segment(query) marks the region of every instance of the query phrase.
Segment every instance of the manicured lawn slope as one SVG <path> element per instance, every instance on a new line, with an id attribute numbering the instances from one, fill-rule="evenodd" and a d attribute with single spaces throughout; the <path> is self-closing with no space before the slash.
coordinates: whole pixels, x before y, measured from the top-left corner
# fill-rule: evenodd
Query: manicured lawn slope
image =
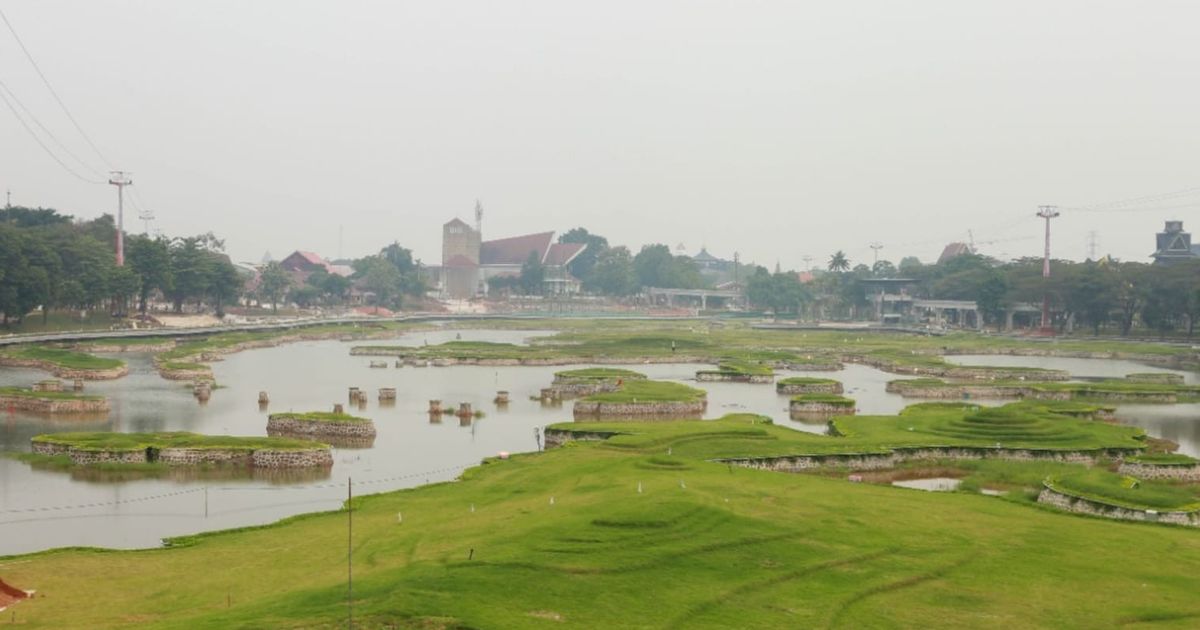
<path id="1" fill-rule="evenodd" d="M 1189 627 L 1199 618 L 1200 538 L 1194 531 L 1080 518 L 977 495 L 927 493 L 804 476 L 735 469 L 674 455 L 629 453 L 592 444 L 499 462 L 470 471 L 462 482 L 356 499 L 353 546 L 355 627 L 452 628 L 615 628 L 1108 627 L 1145 620 L 1166 620 L 1162 627 Z M 180 540 L 181 548 L 138 552 L 56 551 L 0 563 L 5 581 L 38 590 L 40 597 L 15 607 L 23 627 L 264 628 L 344 628 L 346 588 L 346 516 L 344 512 L 306 516 L 272 527 Z"/>

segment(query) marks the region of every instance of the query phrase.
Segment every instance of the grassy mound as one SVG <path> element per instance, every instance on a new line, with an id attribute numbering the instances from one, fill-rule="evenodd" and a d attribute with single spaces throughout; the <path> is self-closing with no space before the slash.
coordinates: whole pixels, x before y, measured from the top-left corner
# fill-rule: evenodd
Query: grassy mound
<path id="1" fill-rule="evenodd" d="M 1191 511 L 1200 510 L 1200 489 L 1193 485 L 1182 485 L 1151 481 L 1141 481 L 1099 468 L 1082 468 L 1066 474 L 1051 477 L 1046 480 L 1046 486 L 1062 493 L 1129 509 L 1168 511 Z"/>
<path id="2" fill-rule="evenodd" d="M 148 448 L 164 449 L 175 448 L 238 450 L 252 451 L 260 449 L 283 450 L 304 450 L 325 448 L 324 444 L 307 440 L 267 437 L 248 437 L 204 435 L 186 432 L 132 433 L 100 432 L 76 432 L 38 435 L 32 438 L 32 442 L 62 445 L 79 450 L 96 451 L 143 451 Z"/>
<path id="3" fill-rule="evenodd" d="M 99 357 L 90 354 L 49 346 L 37 346 L 31 345 L 8 348 L 0 350 L 0 354 L 18 359 L 36 360 L 45 362 L 61 368 L 87 370 L 105 370 L 119 368 L 125 365 L 124 362 L 116 359 Z"/>
<path id="4" fill-rule="evenodd" d="M 770 366 L 763 364 L 763 363 L 733 359 L 720 361 L 716 370 L 704 370 L 699 373 L 713 373 L 726 375 L 745 376 L 769 376 L 775 373 Z"/>
<path id="5" fill-rule="evenodd" d="M 359 417 L 344 413 L 326 412 L 304 412 L 300 413 L 290 412 L 282 412 L 270 414 L 270 419 L 281 418 L 289 418 L 299 420 L 332 423 L 368 423 L 373 422 L 367 418 Z"/>
<path id="6" fill-rule="evenodd" d="M 577 381 L 605 381 L 623 379 L 646 379 L 645 375 L 635 371 L 626 369 L 601 367 L 594 367 L 555 372 L 554 377 L 558 379 Z"/>
<path id="7" fill-rule="evenodd" d="M 836 384 L 840 382 L 835 379 L 812 377 L 789 377 L 777 381 L 777 385 L 813 385 Z"/>
<path id="8" fill-rule="evenodd" d="M 0 387 L 0 396 L 11 396 L 38 399 L 61 400 L 99 400 L 104 398 L 103 396 L 78 394 L 72 391 L 35 391 L 31 389 L 15 387 Z"/>
<path id="9" fill-rule="evenodd" d="M 795 403 L 820 404 L 839 407 L 852 408 L 856 405 L 854 400 L 846 397 L 834 394 L 810 393 L 792 396 L 791 401 Z"/>
<path id="10" fill-rule="evenodd" d="M 1193 466 L 1200 463 L 1200 460 L 1187 455 L 1175 453 L 1155 453 L 1131 456 L 1124 458 L 1126 462 L 1159 466 Z"/>
<path id="11" fill-rule="evenodd" d="M 706 391 L 678 383 L 663 381 L 658 381 L 635 379 L 623 383 L 620 389 L 614 392 L 604 392 L 591 395 L 581 399 L 586 402 L 619 403 L 644 402 L 689 402 L 706 398 Z"/>

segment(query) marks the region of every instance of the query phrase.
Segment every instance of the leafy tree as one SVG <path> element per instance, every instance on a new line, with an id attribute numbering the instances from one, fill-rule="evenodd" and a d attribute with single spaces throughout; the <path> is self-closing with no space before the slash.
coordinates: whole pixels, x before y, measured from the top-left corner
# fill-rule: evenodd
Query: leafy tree
<path id="1" fill-rule="evenodd" d="M 234 265 L 225 256 L 209 253 L 209 278 L 208 285 L 215 312 L 218 317 L 224 317 L 224 306 L 231 303 L 235 303 L 241 294 L 241 290 L 244 284 Z"/>
<path id="2" fill-rule="evenodd" d="M 593 288 L 603 294 L 613 296 L 628 296 L 637 290 L 638 282 L 631 253 L 625 246 L 618 246 L 606 250 L 599 255 L 590 275 L 590 281 Z"/>
<path id="3" fill-rule="evenodd" d="M 138 310 L 145 316 L 149 296 L 155 289 L 166 294 L 171 288 L 171 260 L 170 242 L 163 237 L 152 239 L 142 236 L 133 236 L 126 242 L 126 262 L 139 278 L 138 297 Z"/>
<path id="4" fill-rule="evenodd" d="M 896 276 L 897 268 L 889 261 L 885 260 L 881 260 L 874 263 L 871 270 L 874 277 L 881 278 L 891 278 Z"/>
<path id="5" fill-rule="evenodd" d="M 570 272 L 577 278 L 581 280 L 586 288 L 592 289 L 591 280 L 592 271 L 603 253 L 609 249 L 609 243 L 605 237 L 591 233 L 583 227 L 577 227 L 566 232 L 558 238 L 560 243 L 583 243 L 587 246 L 568 266 Z"/>
<path id="6" fill-rule="evenodd" d="M 367 259 L 364 265 L 364 283 L 366 288 L 374 294 L 374 305 L 389 307 L 399 306 L 403 279 L 401 272 L 389 261 L 381 256 Z"/>
<path id="7" fill-rule="evenodd" d="M 535 251 L 531 251 L 528 257 L 522 266 L 519 278 L 519 285 L 524 294 L 529 295 L 537 295 L 542 293 L 545 276 L 545 267 L 542 263 L 539 254 Z"/>
<path id="8" fill-rule="evenodd" d="M 827 267 L 829 271 L 838 272 L 844 272 L 850 269 L 850 261 L 842 250 L 838 250 L 833 254 L 830 257 Z"/>
<path id="9" fill-rule="evenodd" d="M 286 293 L 291 283 L 291 278 L 285 269 L 277 262 L 270 262 L 262 269 L 259 281 L 258 290 L 259 298 L 271 304 L 273 313 L 277 312 L 277 303 Z"/>

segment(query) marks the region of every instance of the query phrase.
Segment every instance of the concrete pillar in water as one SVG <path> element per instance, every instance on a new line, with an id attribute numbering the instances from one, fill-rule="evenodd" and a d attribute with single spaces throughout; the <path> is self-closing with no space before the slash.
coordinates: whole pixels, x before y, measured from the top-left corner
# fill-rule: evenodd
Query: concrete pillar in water
<path id="1" fill-rule="evenodd" d="M 258 400 L 259 404 L 265 404 L 269 403 L 269 397 L 267 391 L 260 391 L 258 395 Z"/>
<path id="2" fill-rule="evenodd" d="M 429 400 L 429 413 L 434 414 L 440 414 L 443 412 L 441 400 Z"/>
<path id="3" fill-rule="evenodd" d="M 383 401 L 387 400 L 394 401 L 397 395 L 396 388 L 389 387 L 379 388 L 379 392 L 378 394 L 379 400 Z"/>
<path id="4" fill-rule="evenodd" d="M 505 390 L 498 391 L 494 401 L 497 404 L 503 405 L 509 403 L 509 392 Z"/>
<path id="5" fill-rule="evenodd" d="M 473 412 L 471 403 L 467 402 L 460 402 L 457 414 L 462 417 L 472 416 Z"/>
<path id="6" fill-rule="evenodd" d="M 73 385 L 74 391 L 82 391 L 84 388 L 84 381 L 81 379 L 74 379 Z"/>
<path id="7" fill-rule="evenodd" d="M 360 389 L 357 387 L 350 387 L 348 394 L 348 400 L 351 402 L 355 402 L 358 397 L 359 397 L 360 393 Z"/>
<path id="8" fill-rule="evenodd" d="M 335 403 L 333 406 L 333 413 L 338 414 L 344 414 L 344 407 L 342 403 Z"/>

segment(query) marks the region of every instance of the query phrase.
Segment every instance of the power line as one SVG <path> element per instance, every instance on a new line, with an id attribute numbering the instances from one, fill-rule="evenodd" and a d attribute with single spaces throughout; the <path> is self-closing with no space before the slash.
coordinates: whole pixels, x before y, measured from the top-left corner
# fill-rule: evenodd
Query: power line
<path id="1" fill-rule="evenodd" d="M 50 93 L 79 133 L 104 164 L 111 170 L 112 165 L 95 144 L 77 121 L 51 84 L 32 55 L 26 47 L 2 9 L 0 9 L 0 17 L 32 66 Z"/>
<path id="2" fill-rule="evenodd" d="M 1126 206 L 1143 204 L 1170 200 L 1200 194 L 1200 185 L 1170 192 L 1160 193 L 1082 206 L 1069 206 L 1062 209 L 1071 211 L 1084 212 L 1121 212 L 1144 211 L 1153 208 L 1127 208 Z"/>
<path id="3" fill-rule="evenodd" d="M 93 184 L 103 184 L 103 181 L 89 179 L 73 169 L 48 147 L 37 134 L 20 115 L 7 96 L 2 92 L 0 92 L 0 98 L 20 123 L 40 147 L 56 162 L 65 170 L 73 176 L 85 182 Z"/>
<path id="4" fill-rule="evenodd" d="M 10 87 L 0 79 L 0 89 L 3 89 L 17 106 L 24 112 L 25 116 L 41 129 L 46 136 L 65 153 L 86 170 L 98 179 L 103 177 L 100 171 L 94 168 L 83 160 L 58 139 L 56 135 L 39 120 L 28 107 L 24 104 Z"/>

